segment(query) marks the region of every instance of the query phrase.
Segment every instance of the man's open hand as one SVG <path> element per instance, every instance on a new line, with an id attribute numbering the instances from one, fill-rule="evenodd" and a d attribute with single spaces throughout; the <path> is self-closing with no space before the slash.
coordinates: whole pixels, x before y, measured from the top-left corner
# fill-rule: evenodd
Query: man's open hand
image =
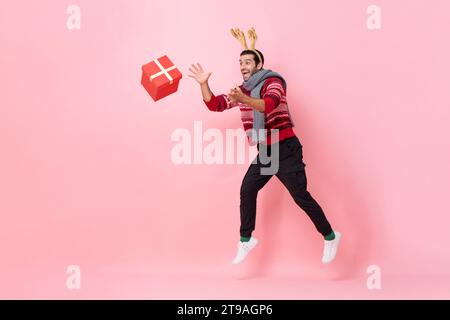
<path id="1" fill-rule="evenodd" d="M 195 64 L 197 65 L 191 64 L 192 68 L 189 68 L 189 72 L 190 70 L 192 74 L 188 75 L 189 77 L 193 78 L 201 85 L 207 82 L 212 72 L 205 72 L 202 67 L 199 63 Z"/>

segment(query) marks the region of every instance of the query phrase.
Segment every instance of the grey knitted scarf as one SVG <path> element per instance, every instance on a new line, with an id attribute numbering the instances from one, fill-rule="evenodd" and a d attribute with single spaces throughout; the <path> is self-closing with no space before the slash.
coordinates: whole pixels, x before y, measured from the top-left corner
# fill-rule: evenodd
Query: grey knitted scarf
<path id="1" fill-rule="evenodd" d="M 286 82 L 282 76 L 275 72 L 271 70 L 267 69 L 261 69 L 255 73 L 247 80 L 243 82 L 243 87 L 247 90 L 251 92 L 251 97 L 261 99 L 260 92 L 263 86 L 266 79 L 270 77 L 277 77 L 281 79 L 285 89 L 286 87 Z M 253 143 L 257 143 L 265 141 L 265 135 L 259 130 L 265 128 L 265 112 L 260 112 L 254 109 L 253 112 L 253 127 L 248 134 L 252 139 Z"/>

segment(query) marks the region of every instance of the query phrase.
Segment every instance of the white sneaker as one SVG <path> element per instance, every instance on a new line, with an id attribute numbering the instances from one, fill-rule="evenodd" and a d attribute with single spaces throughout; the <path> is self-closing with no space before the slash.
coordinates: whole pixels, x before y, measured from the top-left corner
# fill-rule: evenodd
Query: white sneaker
<path id="1" fill-rule="evenodd" d="M 247 256 L 250 251 L 257 245 L 258 241 L 256 238 L 251 237 L 249 241 L 247 242 L 243 242 L 239 241 L 238 244 L 238 248 L 237 253 L 235 258 L 232 262 L 232 264 L 237 264 L 242 262 Z"/>
<path id="2" fill-rule="evenodd" d="M 329 263 L 334 260 L 335 256 L 336 256 L 339 244 L 341 237 L 341 233 L 337 232 L 335 232 L 335 239 L 331 240 L 324 240 L 324 247 L 323 252 L 322 263 L 326 264 Z"/>

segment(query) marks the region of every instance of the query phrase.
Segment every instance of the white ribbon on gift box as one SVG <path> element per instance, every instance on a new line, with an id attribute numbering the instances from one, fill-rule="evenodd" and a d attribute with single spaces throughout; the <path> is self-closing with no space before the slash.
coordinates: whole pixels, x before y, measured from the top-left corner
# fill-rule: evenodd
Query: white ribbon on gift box
<path id="1" fill-rule="evenodd" d="M 164 69 L 164 68 L 158 60 L 159 59 L 156 59 L 152 61 L 156 63 L 156 64 L 161 70 L 161 71 L 155 74 L 150 77 L 150 81 L 151 81 L 155 78 L 163 74 L 165 74 L 168 79 L 169 79 L 171 85 L 173 83 L 173 79 L 168 72 L 176 68 L 175 64 L 171 67 L 167 69 Z"/>

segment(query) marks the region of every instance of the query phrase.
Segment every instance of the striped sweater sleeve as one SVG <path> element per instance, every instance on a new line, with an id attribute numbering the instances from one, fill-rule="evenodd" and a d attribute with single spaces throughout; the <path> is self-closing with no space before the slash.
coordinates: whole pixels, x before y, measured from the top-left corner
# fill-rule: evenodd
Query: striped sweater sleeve
<path id="1" fill-rule="evenodd" d="M 262 97 L 264 99 L 265 103 L 265 108 L 264 112 L 269 113 L 273 111 L 273 109 L 277 107 L 280 103 L 282 97 L 285 93 L 285 91 L 283 87 L 281 79 L 274 77 L 268 79 L 266 84 L 265 85 L 265 91 Z"/>
<path id="2" fill-rule="evenodd" d="M 209 110 L 217 112 L 222 112 L 224 111 L 240 105 L 240 103 L 233 103 L 229 100 L 227 95 L 223 94 L 216 96 L 213 94 L 210 101 L 207 101 L 203 100 Z"/>

